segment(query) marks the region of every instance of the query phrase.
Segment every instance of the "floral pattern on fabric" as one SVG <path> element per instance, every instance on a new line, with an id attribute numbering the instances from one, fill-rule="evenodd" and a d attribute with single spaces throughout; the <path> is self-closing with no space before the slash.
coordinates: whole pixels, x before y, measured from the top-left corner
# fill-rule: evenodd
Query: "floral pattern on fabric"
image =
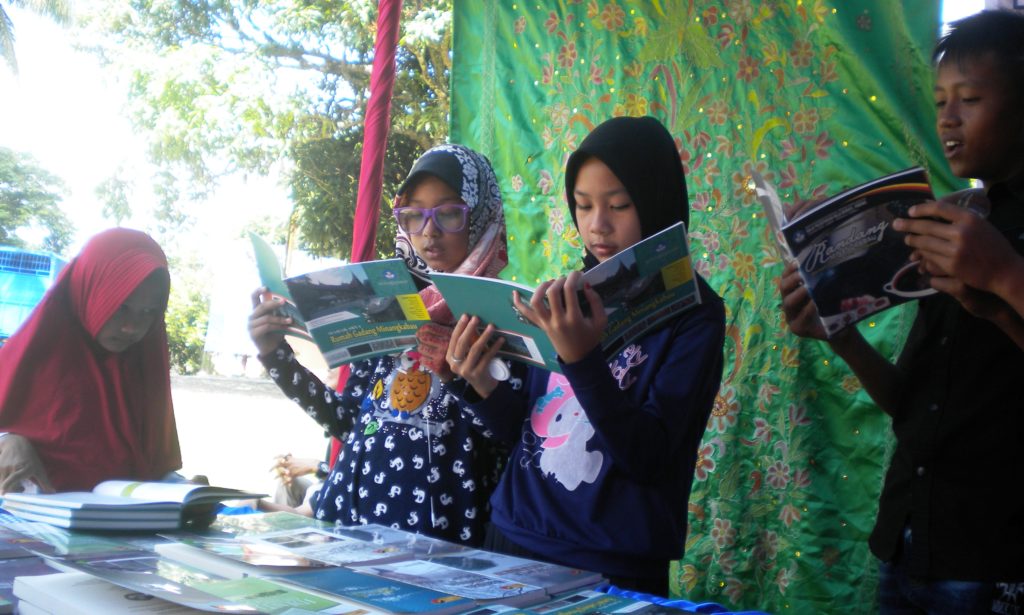
<path id="1" fill-rule="evenodd" d="M 829 612 L 838 604 L 855 613 L 875 613 L 875 560 L 866 546 L 892 441 L 887 417 L 874 406 L 846 367 L 819 342 L 798 339 L 785 330 L 776 285 L 782 266 L 750 181 L 755 170 L 775 185 L 786 204 L 824 196 L 869 179 L 917 164 L 927 167 L 937 194 L 960 187 L 946 166 L 936 137 L 929 52 L 938 33 L 938 0 L 789 1 L 709 0 L 705 2 L 594 0 L 495 3 L 455 0 L 452 84 L 452 139 L 480 149 L 493 161 L 506 201 L 510 264 L 502 276 L 531 285 L 578 267 L 582 245 L 565 205 L 563 172 L 566 158 L 593 127 L 613 115 L 653 115 L 674 134 L 686 172 L 691 206 L 690 239 L 695 266 L 727 305 L 726 367 L 721 388 L 701 446 L 691 495 L 687 553 L 671 572 L 673 595 L 774 612 Z M 890 310 L 860 326 L 885 357 L 895 358 L 913 319 L 913 306 Z"/>

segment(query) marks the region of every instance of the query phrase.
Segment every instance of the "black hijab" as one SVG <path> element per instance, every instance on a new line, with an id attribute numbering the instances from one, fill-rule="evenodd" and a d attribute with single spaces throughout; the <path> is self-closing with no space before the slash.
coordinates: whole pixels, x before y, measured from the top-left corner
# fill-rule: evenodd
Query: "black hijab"
<path id="1" fill-rule="evenodd" d="M 683 166 L 673 138 L 664 126 L 653 117 L 618 117 L 606 121 L 595 128 L 569 157 L 565 175 L 566 195 L 571 215 L 576 225 L 574 188 L 579 169 L 588 158 L 596 157 L 609 167 L 627 190 L 640 217 L 642 236 L 645 238 L 682 220 L 688 227 L 689 205 Z M 588 268 L 596 264 L 596 260 L 588 251 L 583 259 Z"/>

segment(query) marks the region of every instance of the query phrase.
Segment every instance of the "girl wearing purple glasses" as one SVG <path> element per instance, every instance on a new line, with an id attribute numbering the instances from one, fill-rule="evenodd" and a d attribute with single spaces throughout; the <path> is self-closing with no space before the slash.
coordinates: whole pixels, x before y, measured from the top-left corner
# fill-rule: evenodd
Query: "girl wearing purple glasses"
<path id="1" fill-rule="evenodd" d="M 342 391 L 331 390 L 295 360 L 294 353 L 278 332 L 288 322 L 275 314 L 273 301 L 261 301 L 262 288 L 254 294 L 249 329 L 264 365 L 279 387 L 334 436 L 345 437 L 344 446 L 329 476 L 308 504 L 315 517 L 343 525 L 378 523 L 471 545 L 481 545 L 487 516 L 487 501 L 499 475 L 499 463 L 505 456 L 476 428 L 448 387 L 453 374 L 444 358 L 454 318 L 430 280 L 429 273 L 439 271 L 493 277 L 507 264 L 506 237 L 499 187 L 489 161 L 479 153 L 460 145 L 443 145 L 431 149 L 418 159 L 399 191 L 393 211 L 400 227 L 395 250 L 422 284 L 421 294 L 433 321 L 419 332 L 419 348 L 352 364 L 351 373 Z"/>

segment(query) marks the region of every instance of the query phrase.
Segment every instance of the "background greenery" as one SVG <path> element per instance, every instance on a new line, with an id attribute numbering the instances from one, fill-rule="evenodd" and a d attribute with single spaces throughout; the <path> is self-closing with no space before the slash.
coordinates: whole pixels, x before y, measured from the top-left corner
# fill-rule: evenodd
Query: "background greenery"
<path id="1" fill-rule="evenodd" d="M 564 204 L 564 160 L 595 124 L 616 115 L 653 115 L 674 134 L 686 172 L 691 205 L 690 233 L 696 268 L 727 302 L 726 368 L 699 454 L 690 504 L 686 556 L 672 567 L 672 592 L 697 601 L 712 600 L 736 609 L 760 609 L 778 613 L 875 612 L 876 562 L 867 547 L 890 443 L 889 422 L 868 398 L 846 366 L 830 357 L 824 344 L 795 338 L 784 329 L 776 286 L 782 265 L 754 194 L 750 176 L 756 170 L 777 186 L 785 203 L 819 196 L 919 163 L 929 169 L 934 188 L 941 193 L 955 186 L 935 137 L 930 53 L 939 25 L 937 0 L 669 1 L 583 0 L 487 3 L 455 1 L 451 139 L 483 150 L 494 162 L 503 187 L 509 224 L 510 277 L 530 284 L 578 266 L 581 244 Z M 896 357 L 914 313 L 912 308 L 890 310 L 860 327 L 886 356 Z"/>

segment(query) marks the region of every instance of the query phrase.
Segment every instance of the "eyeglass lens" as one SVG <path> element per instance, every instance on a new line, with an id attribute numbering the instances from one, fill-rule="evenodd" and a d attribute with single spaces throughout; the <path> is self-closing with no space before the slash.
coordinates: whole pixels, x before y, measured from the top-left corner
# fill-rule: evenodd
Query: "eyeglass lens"
<path id="1" fill-rule="evenodd" d="M 442 231 L 452 233 L 461 231 L 464 227 L 466 220 L 466 209 L 464 205 L 452 204 L 443 204 L 431 209 L 423 209 L 411 207 L 401 209 L 397 214 L 399 225 L 407 232 L 415 234 L 422 232 L 429 218 L 433 218 L 434 222 Z"/>

